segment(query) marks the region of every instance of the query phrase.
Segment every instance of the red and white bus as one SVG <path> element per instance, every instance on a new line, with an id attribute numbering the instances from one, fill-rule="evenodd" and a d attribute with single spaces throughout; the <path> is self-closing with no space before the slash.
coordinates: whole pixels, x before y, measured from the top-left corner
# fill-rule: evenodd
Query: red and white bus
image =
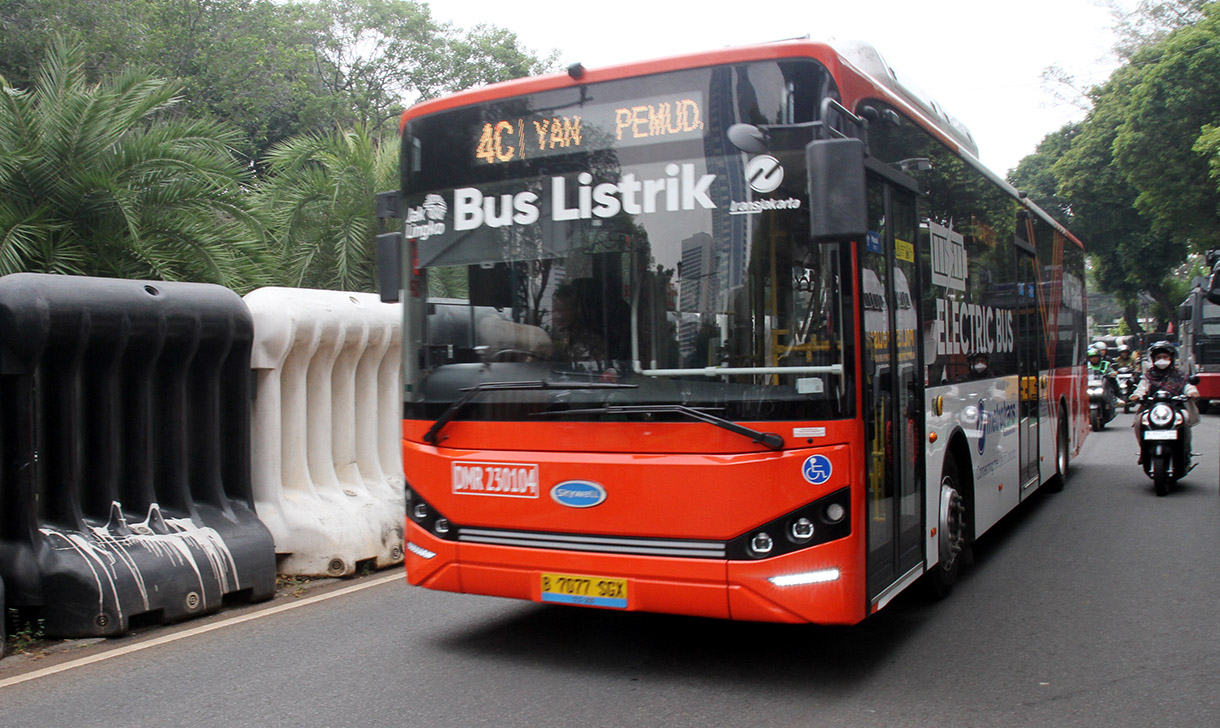
<path id="1" fill-rule="evenodd" d="M 1078 241 L 1023 195 L 981 165 L 969 134 L 935 105 L 911 93 L 869 46 L 790 41 L 512 81 L 421 103 L 402 116 L 402 232 L 380 241 L 386 251 L 403 245 L 405 374 L 403 445 L 408 484 L 406 569 L 410 583 L 434 589 L 582 606 L 779 622 L 857 623 L 922 578 L 943 593 L 953 584 L 964 549 L 1039 487 L 1056 485 L 1085 438 L 1088 408 L 1084 390 L 1084 253 Z"/>

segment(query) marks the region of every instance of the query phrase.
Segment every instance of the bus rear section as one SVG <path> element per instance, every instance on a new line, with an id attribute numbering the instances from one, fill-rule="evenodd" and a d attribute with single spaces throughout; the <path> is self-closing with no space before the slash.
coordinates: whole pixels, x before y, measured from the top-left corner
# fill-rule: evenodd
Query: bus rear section
<path id="1" fill-rule="evenodd" d="M 1196 278 L 1194 287 L 1178 309 L 1178 337 L 1183 370 L 1198 377 L 1200 411 L 1207 411 L 1212 401 L 1220 400 L 1220 306 L 1208 300 L 1206 293 L 1207 278 Z M 1209 255 L 1209 262 L 1214 261 L 1216 255 Z"/>

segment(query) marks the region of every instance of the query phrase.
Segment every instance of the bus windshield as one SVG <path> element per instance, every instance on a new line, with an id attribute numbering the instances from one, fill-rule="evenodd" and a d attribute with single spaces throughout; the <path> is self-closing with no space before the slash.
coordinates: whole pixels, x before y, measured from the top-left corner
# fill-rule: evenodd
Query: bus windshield
<path id="1" fill-rule="evenodd" d="M 407 415 L 435 419 L 459 399 L 466 419 L 521 420 L 543 417 L 579 419 L 686 418 L 677 405 L 733 420 L 814 420 L 852 416 L 851 250 L 843 244 L 810 244 L 804 150 L 823 98 L 838 96 L 824 67 L 812 60 L 775 60 L 664 73 L 628 82 L 608 81 L 485 102 L 412 119 L 403 127 L 403 210 L 430 298 L 417 324 L 426 330 Z M 772 126 L 769 153 L 750 156 L 729 144 L 726 131 L 734 123 Z M 620 384 L 615 387 L 581 387 L 581 383 Z"/>

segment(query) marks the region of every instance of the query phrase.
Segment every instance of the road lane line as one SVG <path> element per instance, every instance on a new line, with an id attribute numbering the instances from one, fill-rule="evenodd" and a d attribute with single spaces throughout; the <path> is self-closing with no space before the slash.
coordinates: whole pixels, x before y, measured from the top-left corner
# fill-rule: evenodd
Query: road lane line
<path id="1" fill-rule="evenodd" d="M 118 648 L 5 679 L 0 679 L 0 689 L 84 666 L 195 636 L 226 627 L 250 621 L 352 593 L 393 581 L 406 579 L 400 568 L 394 572 L 372 580 L 247 614 L 238 616 L 131 645 Z"/>

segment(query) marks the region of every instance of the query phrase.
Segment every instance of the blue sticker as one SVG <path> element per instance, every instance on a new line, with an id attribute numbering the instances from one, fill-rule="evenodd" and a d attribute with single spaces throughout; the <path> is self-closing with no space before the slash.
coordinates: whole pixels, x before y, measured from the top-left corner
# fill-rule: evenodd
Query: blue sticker
<path id="1" fill-rule="evenodd" d="M 866 236 L 866 250 L 879 254 L 883 254 L 882 239 L 879 232 L 869 231 Z"/>
<path id="2" fill-rule="evenodd" d="M 830 479 L 833 471 L 832 462 L 825 456 L 818 453 L 807 458 L 804 462 L 802 468 L 802 474 L 805 479 L 812 484 L 817 485 L 823 484 Z"/>
<path id="3" fill-rule="evenodd" d="M 556 485 L 551 489 L 551 498 L 562 505 L 574 508 L 586 508 L 595 506 L 605 501 L 607 494 L 605 488 L 599 484 L 591 481 L 574 480 L 562 482 Z"/>

